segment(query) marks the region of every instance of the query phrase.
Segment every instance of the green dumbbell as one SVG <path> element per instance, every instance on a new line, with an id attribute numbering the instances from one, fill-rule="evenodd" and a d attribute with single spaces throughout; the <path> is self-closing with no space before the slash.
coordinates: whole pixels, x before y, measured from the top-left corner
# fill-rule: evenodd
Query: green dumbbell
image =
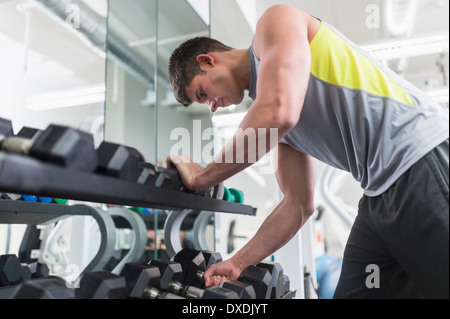
<path id="1" fill-rule="evenodd" d="M 243 193 L 240 191 L 236 189 L 232 188 L 228 188 L 224 187 L 224 193 L 223 200 L 224 200 L 232 202 L 243 203 Z"/>
<path id="2" fill-rule="evenodd" d="M 66 199 L 53 198 L 53 202 L 59 204 L 65 205 L 66 204 L 68 200 Z"/>

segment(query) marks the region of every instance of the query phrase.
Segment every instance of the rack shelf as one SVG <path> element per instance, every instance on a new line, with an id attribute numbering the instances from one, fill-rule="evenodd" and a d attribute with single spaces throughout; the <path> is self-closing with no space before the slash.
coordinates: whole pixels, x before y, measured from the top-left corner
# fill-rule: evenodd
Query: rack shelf
<path id="1" fill-rule="evenodd" d="M 8 153 L 0 151 L 0 191 L 75 200 L 101 203 L 173 210 L 192 209 L 249 215 L 256 215 L 256 209 L 252 206 L 185 193 L 157 187 L 150 185 L 144 185 L 98 174 L 67 170 L 63 167 L 43 162 L 27 156 Z M 74 214 L 85 214 L 78 208 L 73 209 L 62 205 L 39 203 L 31 203 L 21 202 L 21 204 L 3 201 L 0 205 L 0 222 L 17 223 L 21 222 L 36 223 L 61 215 Z"/>

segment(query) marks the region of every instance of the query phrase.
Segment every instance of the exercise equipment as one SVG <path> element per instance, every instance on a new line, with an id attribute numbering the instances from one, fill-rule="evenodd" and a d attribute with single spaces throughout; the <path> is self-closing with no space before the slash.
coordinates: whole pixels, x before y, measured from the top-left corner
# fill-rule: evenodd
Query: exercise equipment
<path id="1" fill-rule="evenodd" d="M 1 198 L 4 199 L 14 200 L 18 200 L 22 198 L 22 195 L 13 193 L 1 193 Z"/>
<path id="2" fill-rule="evenodd" d="M 130 298 L 151 298 L 178 299 L 173 296 L 178 296 L 187 299 L 236 299 L 239 297 L 237 293 L 229 289 L 221 287 L 213 287 L 202 289 L 182 283 L 178 280 L 184 278 L 180 264 L 165 260 L 152 260 L 150 264 L 140 263 L 132 263 L 126 264 L 121 274 L 126 278 Z"/>
<path id="3" fill-rule="evenodd" d="M 234 188 L 228 188 L 224 187 L 224 191 L 223 200 L 232 202 L 241 203 L 242 205 L 244 198 L 244 196 L 242 192 Z"/>
<path id="4" fill-rule="evenodd" d="M 149 265 L 157 267 L 159 270 L 160 275 L 159 288 L 164 291 L 168 291 L 177 295 L 183 296 L 188 299 L 200 299 L 205 291 L 195 286 L 189 285 L 182 280 L 185 278 L 181 264 L 174 262 L 166 260 L 150 260 Z"/>
<path id="5" fill-rule="evenodd" d="M 203 276 L 207 268 L 207 262 L 204 254 L 200 251 L 194 249 L 188 248 L 184 248 L 173 257 L 173 261 L 179 263 L 181 266 L 183 274 L 183 282 L 187 285 L 194 286 L 199 288 L 204 287 L 204 283 Z M 223 260 L 219 255 L 205 252 L 208 258 L 218 259 Z M 212 261 L 212 263 L 217 263 Z"/>
<path id="6" fill-rule="evenodd" d="M 125 278 L 107 271 L 100 270 L 100 271 L 89 272 L 84 274 L 81 278 L 79 288 L 75 288 L 75 295 L 77 299 L 124 299 L 127 297 L 126 284 Z"/>
<path id="7" fill-rule="evenodd" d="M 55 277 L 50 277 L 46 278 L 41 278 L 29 280 L 19 285 L 12 297 L 14 299 L 74 299 L 75 295 L 74 293 L 74 289 L 68 287 L 66 283 L 63 279 Z"/>
<path id="8" fill-rule="evenodd" d="M 257 263 L 257 267 L 263 268 L 268 270 L 272 278 L 271 284 L 272 288 L 270 295 L 270 299 L 292 299 L 295 293 L 296 292 L 290 291 L 290 281 L 288 276 L 284 275 L 282 265 L 276 262 L 262 262 L 258 264 Z"/>
<path id="9" fill-rule="evenodd" d="M 141 153 L 134 148 L 127 146 L 111 142 L 103 141 L 97 150 L 98 164 L 95 172 L 101 174 L 146 185 L 151 185 L 180 192 L 185 192 L 207 197 L 218 198 L 223 198 L 223 186 L 219 184 L 215 187 L 204 190 L 190 190 L 185 187 L 177 170 L 175 167 L 166 168 L 155 166 L 151 163 L 147 163 Z"/>
<path id="10" fill-rule="evenodd" d="M 120 273 L 124 265 L 129 262 L 134 262 L 140 260 L 144 254 L 147 242 L 147 228 L 142 218 L 137 213 L 125 208 L 116 206 L 109 208 L 107 212 L 111 217 L 116 228 L 127 228 L 132 230 L 133 238 L 130 247 L 111 272 L 116 274 Z"/>
<path id="11" fill-rule="evenodd" d="M 136 262 L 134 263 L 127 263 L 124 267 L 120 275 L 125 278 L 127 285 L 127 294 L 129 298 L 158 299 L 186 299 L 168 291 L 161 291 L 161 275 L 158 267 L 140 262 Z"/>
<path id="12" fill-rule="evenodd" d="M 11 286 L 19 283 L 23 281 L 22 272 L 22 267 L 19 259 L 16 255 L 12 254 L 6 254 L 0 256 L 0 287 Z"/>
<path id="13" fill-rule="evenodd" d="M 2 118 L 0 118 L 0 140 L 1 142 L 4 138 L 9 137 L 14 135 L 12 124 L 12 123 L 10 120 Z"/>
<path id="14" fill-rule="evenodd" d="M 223 288 L 231 290 L 237 293 L 239 299 L 256 299 L 256 294 L 254 289 L 252 285 L 236 280 L 230 280 L 226 281 L 221 285 Z"/>
<path id="15" fill-rule="evenodd" d="M 252 265 L 251 265 L 244 270 L 238 280 L 245 283 L 252 285 L 255 291 L 256 295 L 256 299 L 270 299 L 272 288 L 272 278 L 268 269 L 266 269 Z"/>
<path id="16" fill-rule="evenodd" d="M 50 197 L 38 196 L 37 199 L 40 202 L 47 203 L 51 203 L 53 202 L 53 198 Z"/>
<path id="17" fill-rule="evenodd" d="M 70 169 L 88 172 L 93 172 L 97 166 L 97 158 L 92 135 L 76 129 L 59 125 L 50 124 L 45 130 L 41 131 L 31 129 L 26 129 L 19 135 L 14 136 L 12 133 L 12 124 L 10 120 L 1 119 L 0 123 L 0 149 L 10 152 L 28 155 L 38 159 L 60 165 Z M 30 130 L 34 130 L 34 134 L 29 133 Z M 32 136 L 32 138 L 27 138 L 23 136 Z"/>
<path id="18" fill-rule="evenodd" d="M 45 278 L 49 277 L 49 272 L 50 272 L 48 267 L 45 263 L 41 263 L 41 262 L 36 261 L 31 263 L 30 263 L 26 266 L 30 271 L 30 278 Z"/>
<path id="19" fill-rule="evenodd" d="M 37 196 L 33 195 L 29 195 L 23 194 L 22 193 L 21 198 L 24 200 L 28 202 L 37 202 Z"/>
<path id="20" fill-rule="evenodd" d="M 97 149 L 98 165 L 96 171 L 98 173 L 122 179 L 137 182 L 139 175 L 139 159 L 142 157 L 138 155 L 138 151 L 129 147 L 122 145 L 105 141 L 103 141 Z"/>
<path id="21" fill-rule="evenodd" d="M 339 280 L 340 274 L 342 267 L 342 258 L 336 258 L 327 254 L 324 254 L 316 259 L 316 267 L 318 287 L 318 294 L 320 299 L 332 299 Z"/>
<path id="22" fill-rule="evenodd" d="M 159 260 L 152 260 L 149 264 L 157 266 L 161 274 L 161 289 L 168 290 L 177 294 L 181 294 L 187 298 L 196 298 L 197 295 L 201 295 L 204 287 L 204 281 L 203 276 L 205 271 L 212 265 L 222 261 L 222 257 L 219 252 L 205 251 L 200 251 L 190 248 L 185 248 L 173 257 L 173 261 Z M 255 299 L 256 295 L 254 287 L 248 282 L 242 281 L 227 281 L 227 285 L 222 285 L 223 288 L 232 290 L 238 294 L 238 298 L 243 299 Z M 252 277 L 252 270 L 249 270 L 247 277 Z M 254 279 L 257 280 L 257 276 L 253 276 Z"/>

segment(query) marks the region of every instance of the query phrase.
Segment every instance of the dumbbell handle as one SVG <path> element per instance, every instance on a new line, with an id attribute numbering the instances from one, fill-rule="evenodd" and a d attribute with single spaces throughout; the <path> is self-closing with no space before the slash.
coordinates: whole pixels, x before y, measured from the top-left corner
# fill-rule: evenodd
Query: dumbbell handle
<path id="1" fill-rule="evenodd" d="M 1 149 L 3 149 L 12 152 L 22 154 L 28 154 L 30 149 L 31 148 L 33 144 L 33 140 L 31 139 L 24 138 L 20 137 L 8 137 L 1 140 Z"/>
<path id="2" fill-rule="evenodd" d="M 144 297 L 148 299 L 184 299 L 184 298 L 180 296 L 169 292 L 165 292 L 163 293 L 158 290 L 159 289 L 153 288 L 146 288 L 144 292 Z"/>
<path id="3" fill-rule="evenodd" d="M 204 292 L 204 290 L 197 287 L 193 286 L 184 285 L 177 281 L 171 281 L 169 285 L 169 291 L 173 292 L 174 294 L 185 297 L 187 299 L 197 299 L 201 298 Z"/>

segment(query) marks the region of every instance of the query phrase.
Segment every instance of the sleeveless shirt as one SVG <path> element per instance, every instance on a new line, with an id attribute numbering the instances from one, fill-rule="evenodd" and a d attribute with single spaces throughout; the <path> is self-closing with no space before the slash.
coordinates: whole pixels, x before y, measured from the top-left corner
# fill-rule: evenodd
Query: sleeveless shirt
<path id="1" fill-rule="evenodd" d="M 298 122 L 281 141 L 296 149 L 332 166 L 349 172 L 360 184 L 367 196 L 378 196 L 386 190 L 419 159 L 449 137 L 448 118 L 442 108 L 417 88 L 372 57 L 326 22 L 321 21 L 320 28 L 310 43 L 311 59 L 311 68 L 309 82 L 300 117 Z M 251 45 L 249 49 L 250 67 L 251 71 L 249 93 L 249 97 L 255 100 L 257 95 L 256 88 L 259 63 Z"/>

